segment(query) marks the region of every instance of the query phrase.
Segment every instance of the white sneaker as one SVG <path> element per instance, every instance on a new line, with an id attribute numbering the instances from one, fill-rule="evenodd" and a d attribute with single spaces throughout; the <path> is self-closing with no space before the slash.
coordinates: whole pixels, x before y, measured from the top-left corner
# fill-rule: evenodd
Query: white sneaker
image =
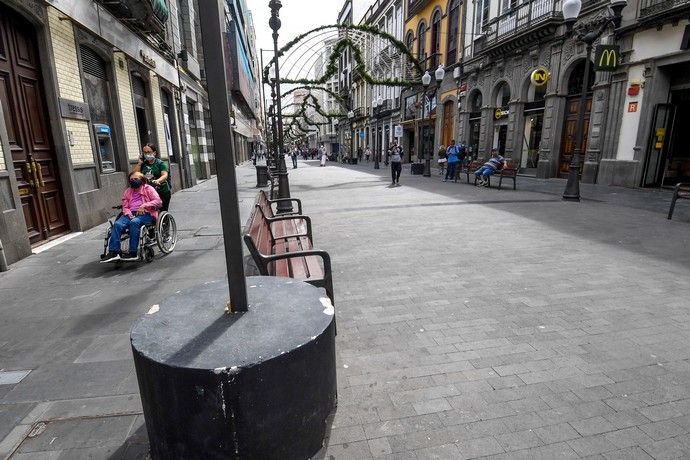
<path id="1" fill-rule="evenodd" d="M 482 179 L 479 179 L 476 184 L 479 186 L 483 186 L 484 182 Z"/>

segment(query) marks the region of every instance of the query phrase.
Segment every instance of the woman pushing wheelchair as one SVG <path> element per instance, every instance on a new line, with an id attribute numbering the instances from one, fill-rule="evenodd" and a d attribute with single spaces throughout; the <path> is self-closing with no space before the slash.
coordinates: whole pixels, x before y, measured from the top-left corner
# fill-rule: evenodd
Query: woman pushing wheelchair
<path id="1" fill-rule="evenodd" d="M 145 175 L 138 171 L 134 171 L 129 174 L 129 187 L 124 191 L 122 199 L 122 212 L 113 225 L 109 239 L 107 253 L 101 262 L 110 262 L 118 260 L 128 261 L 137 260 L 141 226 L 153 224 L 158 215 L 158 208 L 162 206 L 162 201 L 155 188 L 148 184 L 148 180 Z M 121 252 L 121 238 L 123 233 L 127 228 L 129 232 L 129 252 Z"/>

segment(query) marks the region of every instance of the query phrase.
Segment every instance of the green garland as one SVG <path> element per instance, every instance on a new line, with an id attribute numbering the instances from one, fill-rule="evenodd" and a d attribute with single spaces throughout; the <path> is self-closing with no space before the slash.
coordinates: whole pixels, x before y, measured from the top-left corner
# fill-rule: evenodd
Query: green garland
<path id="1" fill-rule="evenodd" d="M 347 45 L 352 49 L 354 58 L 357 64 L 361 69 L 361 76 L 368 84 L 377 85 L 411 87 L 418 82 L 398 79 L 387 79 L 379 80 L 372 77 L 366 70 L 362 56 L 362 52 L 359 46 L 349 38 L 342 38 L 337 42 L 329 59 L 325 74 L 319 79 L 314 80 L 308 79 L 281 79 L 281 83 L 304 84 L 322 84 L 338 72 L 337 62 Z M 378 28 L 371 26 L 347 25 L 339 25 L 335 24 L 318 27 L 298 36 L 279 49 L 277 55 L 272 58 L 263 70 L 264 83 L 269 82 L 269 70 L 274 61 L 309 34 L 328 28 L 333 28 L 349 30 L 358 30 L 382 37 L 391 42 L 395 48 L 408 57 L 413 65 L 421 74 L 423 70 L 418 60 L 414 57 L 405 44 L 386 32 L 382 32 Z"/>

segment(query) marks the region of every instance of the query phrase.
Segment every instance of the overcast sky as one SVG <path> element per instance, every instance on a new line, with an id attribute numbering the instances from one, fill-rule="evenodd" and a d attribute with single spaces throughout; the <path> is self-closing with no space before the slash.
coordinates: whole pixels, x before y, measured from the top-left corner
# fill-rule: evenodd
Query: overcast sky
<path id="1" fill-rule="evenodd" d="M 337 15 L 345 2 L 341 0 L 282 0 L 282 7 L 279 12 L 282 25 L 279 31 L 278 47 L 281 47 L 293 38 L 318 26 L 337 23 Z M 270 15 L 269 0 L 247 0 L 247 7 L 252 13 L 257 38 L 256 49 L 273 49 L 272 31 L 268 25 Z M 264 63 L 272 57 L 272 53 L 265 53 Z"/>

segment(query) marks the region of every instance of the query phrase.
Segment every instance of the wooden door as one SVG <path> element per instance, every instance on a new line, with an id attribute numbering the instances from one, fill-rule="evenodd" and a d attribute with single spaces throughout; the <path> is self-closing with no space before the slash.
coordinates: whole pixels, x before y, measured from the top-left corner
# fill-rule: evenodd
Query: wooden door
<path id="1" fill-rule="evenodd" d="M 566 105 L 566 113 L 562 138 L 559 162 L 559 174 L 562 178 L 567 176 L 572 155 L 575 147 L 576 131 L 579 103 L 579 96 L 568 99 Z M 582 136 L 580 163 L 580 173 L 582 172 L 582 168 L 586 154 L 592 98 L 589 96 L 586 101 L 584 122 Z"/>
<path id="2" fill-rule="evenodd" d="M 0 6 L 0 102 L 3 108 L 14 169 L 16 176 L 28 233 L 32 245 L 36 244 L 66 232 L 68 228 L 63 196 L 58 177 L 58 171 L 46 109 L 36 37 L 33 26 L 17 14 L 6 8 Z"/>

